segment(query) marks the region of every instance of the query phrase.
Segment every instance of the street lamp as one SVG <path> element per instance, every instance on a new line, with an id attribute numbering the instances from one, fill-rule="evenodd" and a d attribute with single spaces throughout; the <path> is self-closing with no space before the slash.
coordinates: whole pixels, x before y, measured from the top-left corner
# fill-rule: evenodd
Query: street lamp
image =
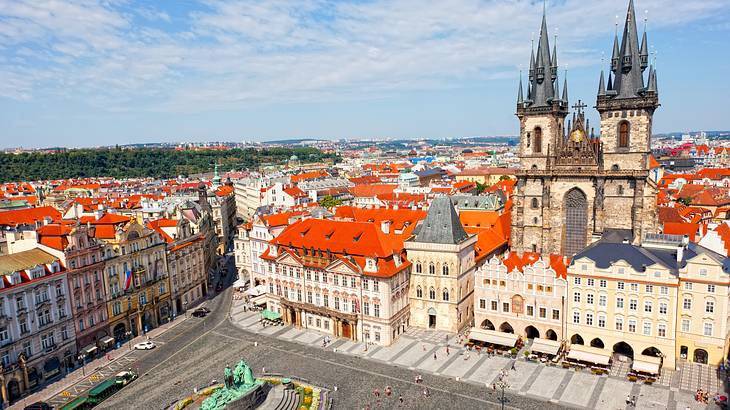
<path id="1" fill-rule="evenodd" d="M 501 397 L 499 400 L 501 404 L 501 409 L 504 410 L 506 401 L 505 396 L 505 389 L 509 388 L 510 386 L 507 379 L 507 374 L 504 369 L 500 371 L 500 375 L 498 380 L 495 385 L 501 390 Z"/>
<path id="2" fill-rule="evenodd" d="M 129 345 L 129 350 L 133 349 L 132 348 L 132 343 L 131 345 L 132 340 L 132 336 L 133 334 L 131 330 L 125 333 L 125 337 L 127 337 Z"/>
<path id="3" fill-rule="evenodd" d="M 78 358 L 81 362 L 82 360 L 82 374 L 85 378 L 85 362 L 86 354 L 83 353 L 83 352 L 78 355 Z"/>

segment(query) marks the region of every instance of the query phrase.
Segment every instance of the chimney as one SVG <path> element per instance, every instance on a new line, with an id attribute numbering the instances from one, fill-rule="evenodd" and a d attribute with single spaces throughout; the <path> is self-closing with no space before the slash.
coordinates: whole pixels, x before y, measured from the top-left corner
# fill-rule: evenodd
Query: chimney
<path id="1" fill-rule="evenodd" d="M 681 245 L 677 247 L 676 259 L 678 263 L 681 262 L 682 262 L 683 258 L 684 245 Z"/>
<path id="2" fill-rule="evenodd" d="M 390 229 L 391 221 L 389 220 L 384 220 L 382 221 L 381 222 L 381 229 L 383 233 L 388 234 L 390 233 Z"/>

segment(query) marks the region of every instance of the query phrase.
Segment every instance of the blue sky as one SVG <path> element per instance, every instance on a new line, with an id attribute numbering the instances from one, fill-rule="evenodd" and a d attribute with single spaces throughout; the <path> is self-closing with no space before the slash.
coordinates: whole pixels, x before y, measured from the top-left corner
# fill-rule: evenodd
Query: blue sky
<path id="1" fill-rule="evenodd" d="M 0 0 L 0 147 L 87 146 L 155 141 L 260 140 L 295 137 L 355 138 L 360 137 L 449 137 L 516 134 L 519 125 L 514 114 L 519 69 L 528 65 L 531 37 L 539 32 L 542 1 L 500 0 L 357 0 L 345 1 L 289 0 L 239 1 L 197 0 L 141 1 L 127 0 Z M 636 0 L 637 19 L 648 18 L 649 42 L 656 53 L 661 107 L 655 117 L 654 132 L 694 129 L 728 129 L 726 96 L 730 95 L 730 0 Z M 571 106 L 579 97 L 593 106 L 604 53 L 610 57 L 616 15 L 623 26 L 627 0 L 556 0 L 546 2 L 550 36 L 558 35 L 558 60 L 564 70 L 567 64 Z"/>

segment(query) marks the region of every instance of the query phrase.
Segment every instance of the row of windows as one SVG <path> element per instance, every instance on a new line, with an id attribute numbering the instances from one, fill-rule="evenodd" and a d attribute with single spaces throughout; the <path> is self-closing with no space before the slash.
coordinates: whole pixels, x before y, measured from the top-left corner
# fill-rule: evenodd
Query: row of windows
<path id="1" fill-rule="evenodd" d="M 442 265 L 441 269 L 441 273 L 444 277 L 449 275 L 449 266 L 447 265 Z M 435 275 L 436 271 L 436 266 L 432 263 L 431 262 L 428 266 L 428 273 L 432 275 Z M 420 262 L 415 264 L 415 272 L 418 273 L 423 273 L 423 267 L 421 263 Z"/>
<path id="2" fill-rule="evenodd" d="M 445 288 L 443 288 L 441 296 L 443 301 L 449 301 L 450 299 L 449 290 Z M 430 287 L 428 293 L 428 298 L 432 300 L 436 300 L 436 291 L 434 287 Z M 419 298 L 423 298 L 423 290 L 419 284 L 416 289 L 416 297 Z"/>
<path id="3" fill-rule="evenodd" d="M 629 310 L 636 311 L 638 310 L 638 299 L 630 298 L 628 304 Z M 653 301 L 644 301 L 644 313 L 653 313 Z M 668 304 L 665 302 L 659 302 L 659 313 L 665 315 L 668 313 Z M 616 308 L 623 309 L 625 305 L 625 298 L 619 295 L 616 299 Z M 599 295 L 598 300 L 598 306 L 605 307 L 607 306 L 607 295 Z M 595 301 L 594 294 L 587 294 L 585 300 L 586 304 L 594 305 Z M 580 303 L 582 298 L 581 292 L 574 292 L 573 299 L 574 303 Z"/>
<path id="4" fill-rule="evenodd" d="M 598 281 L 598 288 L 607 288 L 607 284 L 608 284 L 606 279 L 600 279 L 597 281 L 593 278 L 585 278 L 585 286 L 595 286 Z M 655 285 L 650 284 L 646 284 L 644 287 L 644 293 L 653 293 Z M 629 288 L 631 291 L 638 292 L 639 290 L 639 283 L 629 283 Z M 617 281 L 617 290 L 626 290 L 626 282 L 622 281 Z M 659 293 L 662 295 L 668 295 L 668 286 L 659 286 Z M 581 277 L 574 277 L 574 285 L 582 285 L 583 281 Z M 714 293 L 714 285 L 711 285 L 713 290 Z"/>
<path id="5" fill-rule="evenodd" d="M 493 286 L 506 287 L 506 280 L 488 279 L 483 279 L 483 285 L 487 286 L 491 285 Z M 552 292 L 552 286 L 539 284 L 535 286 L 534 284 L 528 282 L 527 287 L 528 290 L 532 290 L 536 288 L 538 292 L 539 291 Z"/>
<path id="6" fill-rule="evenodd" d="M 531 305 L 527 305 L 525 308 L 525 313 L 527 316 L 534 317 L 535 315 L 535 306 Z M 538 313 L 538 317 L 543 319 L 547 318 L 548 309 L 544 307 L 540 307 L 537 309 Z M 489 309 L 494 312 L 498 311 L 499 302 L 495 300 L 491 300 L 489 305 Z M 551 316 L 551 320 L 560 320 L 560 309 L 552 309 Z M 502 302 L 502 313 L 510 313 L 510 302 Z M 479 299 L 479 305 L 480 309 L 485 310 L 487 309 L 487 300 L 483 299 Z"/>
<path id="7" fill-rule="evenodd" d="M 637 333 L 637 321 L 629 318 L 626 329 L 624 329 L 624 319 L 618 316 L 615 320 L 614 329 L 617 331 L 627 331 L 633 333 Z M 584 324 L 588 326 L 596 326 L 600 328 L 606 328 L 607 325 L 605 316 L 599 315 L 594 319 L 594 313 L 586 313 L 583 325 Z M 642 324 L 642 334 L 646 336 L 651 336 L 653 327 L 651 321 L 644 321 Z M 657 324 L 657 337 L 666 337 L 667 325 L 663 323 Z M 573 312 L 573 324 L 581 324 L 581 316 L 580 312 Z"/>

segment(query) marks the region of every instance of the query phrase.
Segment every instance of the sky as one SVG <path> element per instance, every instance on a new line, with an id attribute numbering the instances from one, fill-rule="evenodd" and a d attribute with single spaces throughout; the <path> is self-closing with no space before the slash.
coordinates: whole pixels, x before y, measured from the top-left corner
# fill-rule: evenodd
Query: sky
<path id="1" fill-rule="evenodd" d="M 517 135 L 519 124 L 514 114 L 520 70 L 528 68 L 531 39 L 538 36 L 544 2 L 519 0 L 265 0 L 261 1 L 187 0 L 148 1 L 130 0 L 0 0 L 0 147 L 92 146 L 148 142 L 269 140 L 286 138 L 455 137 L 482 135 Z M 730 93 L 730 0 L 636 0 L 637 20 L 646 20 L 649 42 L 656 59 L 661 106 L 655 115 L 654 132 L 729 129 L 727 98 Z M 628 0 L 549 0 L 545 5 L 551 42 L 557 40 L 561 78 L 567 72 L 571 105 L 579 98 L 594 106 L 600 70 L 608 65 L 616 22 L 623 26 Z M 596 125 L 596 114 L 591 108 L 589 116 Z"/>

